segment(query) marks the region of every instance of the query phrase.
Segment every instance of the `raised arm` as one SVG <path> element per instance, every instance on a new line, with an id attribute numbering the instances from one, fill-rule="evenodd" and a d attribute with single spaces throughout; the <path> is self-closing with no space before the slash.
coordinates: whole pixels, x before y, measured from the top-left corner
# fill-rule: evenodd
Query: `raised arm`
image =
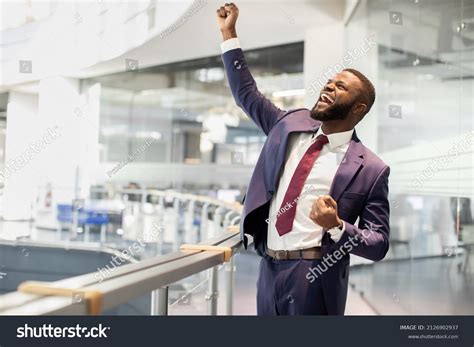
<path id="1" fill-rule="evenodd" d="M 224 41 L 222 45 L 224 64 L 230 88 L 237 105 L 250 117 L 265 134 L 268 134 L 277 120 L 286 113 L 277 107 L 272 102 L 259 92 L 256 83 L 249 70 L 246 63 L 243 52 L 240 47 L 237 37 L 235 25 L 238 17 L 239 11 L 235 4 L 231 3 L 220 7 L 216 12 L 217 21 Z"/>

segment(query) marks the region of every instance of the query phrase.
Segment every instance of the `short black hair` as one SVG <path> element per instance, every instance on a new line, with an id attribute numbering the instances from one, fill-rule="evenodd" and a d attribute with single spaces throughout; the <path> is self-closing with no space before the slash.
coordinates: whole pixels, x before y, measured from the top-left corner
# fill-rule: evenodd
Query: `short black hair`
<path id="1" fill-rule="evenodd" d="M 342 71 L 347 71 L 351 73 L 357 77 L 362 83 L 363 88 L 361 91 L 361 95 L 363 99 L 363 100 L 367 105 L 367 109 L 365 113 L 365 114 L 369 112 L 375 100 L 376 94 L 375 89 L 373 85 L 369 79 L 363 74 L 359 71 L 351 68 L 347 68 Z"/>

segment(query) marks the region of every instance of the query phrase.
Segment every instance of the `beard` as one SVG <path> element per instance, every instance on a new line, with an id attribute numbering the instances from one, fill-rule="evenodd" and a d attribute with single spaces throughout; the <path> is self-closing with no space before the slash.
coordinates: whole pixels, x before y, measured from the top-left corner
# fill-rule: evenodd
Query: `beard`
<path id="1" fill-rule="evenodd" d="M 354 103 L 340 103 L 340 102 L 327 106 L 324 110 L 320 111 L 316 110 L 316 107 L 319 101 L 315 105 L 310 112 L 311 117 L 316 120 L 322 121 L 337 120 L 343 120 L 347 118 Z"/>

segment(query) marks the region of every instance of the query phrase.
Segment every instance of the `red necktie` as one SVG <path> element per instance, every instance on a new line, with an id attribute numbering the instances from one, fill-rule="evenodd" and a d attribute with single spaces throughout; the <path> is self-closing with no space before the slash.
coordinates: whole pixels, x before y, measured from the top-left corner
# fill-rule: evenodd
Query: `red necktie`
<path id="1" fill-rule="evenodd" d="M 292 177 L 285 195 L 280 208 L 276 223 L 276 228 L 280 236 L 282 236 L 292 230 L 294 220 L 296 211 L 297 199 L 301 193 L 305 182 L 324 144 L 328 143 L 328 138 L 324 135 L 319 135 L 316 140 L 308 149 L 299 163 Z M 284 209 L 285 205 L 288 208 Z"/>

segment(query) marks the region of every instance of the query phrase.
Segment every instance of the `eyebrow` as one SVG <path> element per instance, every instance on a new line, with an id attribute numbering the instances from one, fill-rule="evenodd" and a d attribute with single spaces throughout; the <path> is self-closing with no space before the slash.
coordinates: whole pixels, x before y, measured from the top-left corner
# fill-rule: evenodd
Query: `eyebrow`
<path id="1" fill-rule="evenodd" d="M 345 84 L 345 82 L 341 80 L 334 81 L 336 84 L 340 83 L 347 87 L 348 86 L 346 82 Z M 329 83 L 333 82 L 333 81 L 332 79 L 328 79 L 327 83 Z"/>

